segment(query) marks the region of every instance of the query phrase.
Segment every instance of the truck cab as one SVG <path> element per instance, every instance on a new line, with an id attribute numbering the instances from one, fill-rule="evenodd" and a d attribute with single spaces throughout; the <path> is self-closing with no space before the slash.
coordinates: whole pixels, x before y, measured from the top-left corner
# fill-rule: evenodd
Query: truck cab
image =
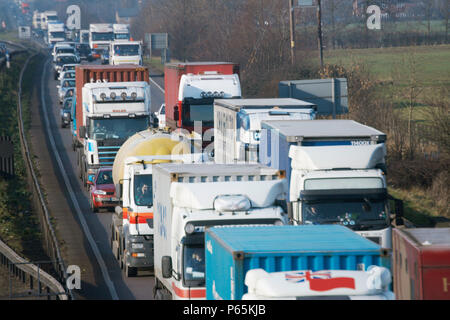
<path id="1" fill-rule="evenodd" d="M 150 126 L 149 120 L 150 108 L 150 88 L 147 82 L 109 82 L 105 83 L 86 83 L 82 89 L 83 109 L 82 125 L 78 123 L 80 135 L 83 137 L 83 148 L 80 148 L 80 152 L 79 156 L 81 167 L 81 174 L 85 184 L 94 177 L 96 168 L 103 166 L 109 166 L 113 165 L 115 156 L 123 143 L 130 137 L 136 133 L 146 129 Z"/>
<path id="2" fill-rule="evenodd" d="M 128 64 L 142 65 L 142 46 L 141 42 L 137 41 L 132 41 L 123 40 L 111 42 L 109 50 L 109 64 L 113 65 Z"/>
<path id="3" fill-rule="evenodd" d="M 206 299 L 205 278 L 205 229 L 212 226 L 219 225 L 273 224 L 282 225 L 287 223 L 287 215 L 276 202 L 286 193 L 284 175 L 276 170 L 256 165 L 222 165 L 206 164 L 162 164 L 154 166 L 153 173 L 155 248 L 155 270 L 156 284 L 154 293 L 156 299 Z"/>
<path id="4" fill-rule="evenodd" d="M 66 31 L 64 23 L 58 22 L 49 22 L 48 25 L 48 35 L 47 40 L 48 38 L 48 44 L 53 47 L 56 43 L 65 41 L 66 39 Z"/>
<path id="5" fill-rule="evenodd" d="M 89 33 L 89 43 L 92 51 L 96 49 L 102 50 L 109 50 L 110 42 L 114 40 L 113 28 L 112 24 L 90 24 Z"/>
<path id="6" fill-rule="evenodd" d="M 120 206 L 116 207 L 116 213 L 112 219 L 112 237 L 113 251 L 125 273 L 127 277 L 136 276 L 139 270 L 153 270 L 153 237 L 154 233 L 153 222 L 154 213 L 152 187 L 152 169 L 155 164 L 174 161 L 189 162 L 201 162 L 201 154 L 191 154 L 190 143 L 177 139 L 166 131 L 151 129 L 139 133 L 129 138 L 120 149 L 114 161 L 113 170 L 113 179 L 116 185 L 116 192 L 120 197 Z"/>
<path id="7" fill-rule="evenodd" d="M 130 27 L 129 24 L 113 24 L 114 40 L 115 41 L 130 41 L 131 39 L 129 27 Z"/>

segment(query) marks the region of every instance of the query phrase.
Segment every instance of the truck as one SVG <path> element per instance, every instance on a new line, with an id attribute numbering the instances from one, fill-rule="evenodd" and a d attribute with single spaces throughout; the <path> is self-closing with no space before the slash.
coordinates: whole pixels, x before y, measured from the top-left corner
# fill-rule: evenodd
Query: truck
<path id="1" fill-rule="evenodd" d="M 73 145 L 74 149 L 84 146 L 84 136 L 80 136 L 79 127 L 83 125 L 83 110 L 82 89 L 86 83 L 103 82 L 140 82 L 142 81 L 149 82 L 149 71 L 147 67 L 143 67 L 132 65 L 111 66 L 89 65 L 80 65 L 76 67 L 76 106 L 74 110 L 73 118 L 75 131 L 73 133 Z"/>
<path id="2" fill-rule="evenodd" d="M 371 265 L 390 269 L 390 258 L 387 251 L 376 244 L 362 237 L 345 227 L 337 225 L 310 225 L 294 226 L 290 225 L 274 226 L 252 226 L 216 226 L 207 229 L 204 236 L 205 248 L 206 272 L 206 299 L 211 300 L 240 300 L 247 291 L 245 283 L 245 276 L 249 270 L 261 268 L 268 272 L 276 272 L 298 270 L 308 270 L 313 276 L 320 276 L 317 271 L 324 270 L 355 270 L 367 271 Z M 294 279 L 308 281 L 311 276 L 298 274 Z M 342 283 L 335 288 L 343 287 Z"/>
<path id="3" fill-rule="evenodd" d="M 89 29 L 89 43 L 92 50 L 109 50 L 110 42 L 114 40 L 113 25 L 109 23 L 104 23 L 100 24 L 90 24 Z"/>
<path id="4" fill-rule="evenodd" d="M 205 229 L 217 225 L 272 224 L 283 225 L 287 223 L 287 216 L 278 203 L 285 196 L 286 190 L 284 172 L 256 164 L 217 164 L 208 162 L 200 164 L 182 164 L 168 163 L 155 165 L 153 169 L 154 245 L 155 299 L 205 299 L 205 265 L 204 261 L 205 249 Z"/>
<path id="5" fill-rule="evenodd" d="M 259 143 L 261 131 L 261 121 L 266 120 L 285 120 L 289 119 L 306 120 L 315 120 L 316 108 L 314 104 L 295 99 L 287 98 L 267 98 L 265 99 L 218 99 L 214 100 L 214 161 L 218 163 L 258 162 L 259 152 Z"/>
<path id="6" fill-rule="evenodd" d="M 397 225 L 402 225 L 402 203 L 388 195 L 387 191 L 385 158 L 386 154 L 386 134 L 375 129 L 352 120 L 287 120 L 283 121 L 271 120 L 262 122 L 262 130 L 260 146 L 260 163 L 286 171 L 289 182 L 289 194 L 287 200 L 287 209 L 293 224 L 333 224 L 338 223 L 348 227 L 385 248 L 392 249 L 392 221 Z"/>
<path id="7" fill-rule="evenodd" d="M 131 41 L 123 40 L 117 41 L 118 40 L 111 42 L 109 50 L 109 64 L 111 65 L 130 64 L 141 65 L 143 64 L 142 59 L 142 43 L 139 41 Z"/>
<path id="8" fill-rule="evenodd" d="M 130 31 L 130 25 L 128 24 L 113 24 L 114 41 L 129 41 L 131 40 Z"/>
<path id="9" fill-rule="evenodd" d="M 78 149 L 78 158 L 80 177 L 86 186 L 89 181 L 91 181 L 99 167 L 112 165 L 117 152 L 125 141 L 134 134 L 150 127 L 150 85 L 146 82 L 120 82 L 98 83 L 86 83 L 82 89 L 83 109 L 82 121 L 76 123 L 83 123 L 79 130 L 80 137 L 84 137 L 83 147 Z"/>
<path id="10" fill-rule="evenodd" d="M 38 30 L 36 29 L 41 29 L 42 23 L 42 21 L 43 13 L 36 10 L 33 13 L 32 21 L 32 25 L 33 29 Z"/>
<path id="11" fill-rule="evenodd" d="M 393 230 L 393 261 L 394 291 L 398 300 L 450 300 L 450 228 L 446 227 L 438 228 L 408 228 L 402 227 Z"/>
<path id="12" fill-rule="evenodd" d="M 90 34 L 89 30 L 85 29 L 83 29 L 79 31 L 79 43 L 88 44 L 89 44 L 89 34 Z"/>
<path id="13" fill-rule="evenodd" d="M 62 42 L 66 40 L 65 26 L 64 23 L 60 22 L 49 22 L 47 32 L 48 30 L 48 35 L 47 37 L 49 46 L 54 46 L 54 44 L 58 42 Z"/>
<path id="14" fill-rule="evenodd" d="M 247 293 L 242 296 L 242 300 L 395 300 L 395 294 L 391 291 L 389 287 L 392 281 L 390 271 L 384 267 L 372 266 L 366 271 L 334 270 L 323 270 L 312 272 L 309 270 L 302 270 L 275 272 L 267 272 L 261 268 L 249 270 L 245 276 L 245 284 L 247 287 Z M 341 287 L 336 287 L 338 284 L 351 284 Z"/>
<path id="15" fill-rule="evenodd" d="M 45 11 L 41 17 L 41 26 L 42 30 L 47 30 L 48 28 L 48 23 L 55 22 L 59 21 L 59 19 L 56 11 Z"/>
<path id="16" fill-rule="evenodd" d="M 153 237 L 154 233 L 153 222 L 152 170 L 153 164 L 174 161 L 192 162 L 201 160 L 201 154 L 191 154 L 191 146 L 189 142 L 178 138 L 166 131 L 154 129 L 148 129 L 132 136 L 122 145 L 114 161 L 112 174 L 116 192 L 120 199 L 112 217 L 111 228 L 111 245 L 114 255 L 119 262 L 127 277 L 137 276 L 139 270 L 153 270 Z M 142 187 L 146 188 L 147 198 L 142 192 Z"/>
<path id="17" fill-rule="evenodd" d="M 166 125 L 174 130 L 180 128 L 189 133 L 194 132 L 195 121 L 203 129 L 197 134 L 202 135 L 206 131 L 214 127 L 214 118 L 213 105 L 214 99 L 218 99 L 241 98 L 241 90 L 239 78 L 239 65 L 234 63 L 226 62 L 181 62 L 177 63 L 169 63 L 165 65 L 165 95 L 166 117 Z"/>

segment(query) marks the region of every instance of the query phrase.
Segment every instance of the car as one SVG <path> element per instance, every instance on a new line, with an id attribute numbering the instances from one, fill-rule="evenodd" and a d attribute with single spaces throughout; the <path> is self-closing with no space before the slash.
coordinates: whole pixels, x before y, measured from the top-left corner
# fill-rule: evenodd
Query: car
<path id="1" fill-rule="evenodd" d="M 155 114 L 158 120 L 158 124 L 159 128 L 164 128 L 166 126 L 165 115 L 165 104 L 163 103 L 160 107 L 160 108 Z"/>
<path id="2" fill-rule="evenodd" d="M 68 64 L 78 64 L 78 58 L 76 55 L 69 53 L 63 53 L 56 56 L 54 67 L 54 78 L 56 81 L 59 77 L 59 73 L 61 72 L 63 65 Z"/>
<path id="3" fill-rule="evenodd" d="M 109 64 L 109 50 L 106 49 L 105 48 L 101 54 L 101 63 L 104 64 Z"/>
<path id="4" fill-rule="evenodd" d="M 68 90 L 71 88 L 75 88 L 75 79 L 62 79 L 60 85 L 57 85 L 58 91 L 58 95 L 60 103 L 62 104 L 64 98 L 67 91 Z"/>
<path id="5" fill-rule="evenodd" d="M 85 59 L 88 61 L 92 61 L 92 53 L 89 44 L 83 43 L 77 43 L 75 46 L 75 47 L 78 52 L 81 59 Z"/>
<path id="6" fill-rule="evenodd" d="M 65 46 L 60 46 L 55 50 L 54 61 L 52 62 L 55 62 L 59 54 L 68 53 L 74 54 L 75 55 L 79 58 L 78 52 L 77 52 L 75 48 L 69 45 L 63 45 Z M 80 62 L 79 60 L 78 62 Z"/>
<path id="7" fill-rule="evenodd" d="M 75 79 L 75 70 L 68 70 L 66 71 L 61 71 L 59 76 L 58 80 L 69 79 Z"/>
<path id="8" fill-rule="evenodd" d="M 75 93 L 75 88 L 69 88 L 66 92 L 64 96 L 63 102 L 64 104 L 64 100 L 68 98 L 73 98 Z"/>
<path id="9" fill-rule="evenodd" d="M 89 191 L 90 195 L 89 199 L 91 210 L 94 212 L 98 212 L 99 209 L 113 209 L 119 202 L 117 198 L 116 199 L 115 188 L 112 176 L 112 167 L 100 167 L 95 175 L 92 180 L 88 180 L 87 182 L 90 187 Z"/>
<path id="10" fill-rule="evenodd" d="M 63 104 L 61 110 L 61 126 L 62 128 L 66 128 L 70 123 L 71 119 L 71 112 L 73 100 L 73 97 L 69 97 L 64 99 Z"/>
<path id="11" fill-rule="evenodd" d="M 75 67 L 80 64 L 66 64 L 64 65 L 63 65 L 60 71 L 60 75 L 62 74 L 62 73 L 67 71 L 71 71 L 75 72 Z M 61 78 L 59 75 L 59 78 L 56 80 L 61 80 Z"/>

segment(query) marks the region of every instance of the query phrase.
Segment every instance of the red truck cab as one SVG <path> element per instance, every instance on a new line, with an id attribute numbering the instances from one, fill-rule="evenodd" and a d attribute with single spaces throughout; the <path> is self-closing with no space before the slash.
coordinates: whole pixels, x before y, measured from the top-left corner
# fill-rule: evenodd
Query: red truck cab
<path id="1" fill-rule="evenodd" d="M 166 125 L 173 130 L 180 128 L 192 133 L 194 130 L 194 121 L 202 121 L 202 133 L 214 127 L 213 108 L 213 102 L 215 98 L 240 98 L 241 94 L 239 78 L 239 65 L 228 62 L 195 62 L 181 63 L 171 63 L 165 65 L 165 89 Z"/>

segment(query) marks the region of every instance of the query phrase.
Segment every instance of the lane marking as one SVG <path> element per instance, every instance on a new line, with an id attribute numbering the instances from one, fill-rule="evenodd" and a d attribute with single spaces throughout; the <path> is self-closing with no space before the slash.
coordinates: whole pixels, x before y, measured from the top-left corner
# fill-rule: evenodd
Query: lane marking
<path id="1" fill-rule="evenodd" d="M 52 134 L 50 128 L 49 119 L 47 113 L 47 106 L 45 101 L 44 86 L 45 77 L 49 61 L 48 58 L 44 65 L 44 68 L 41 79 L 41 100 L 47 133 L 52 149 L 67 190 L 80 222 L 84 233 L 93 251 L 101 270 L 105 282 L 113 300 L 119 300 L 114 284 L 109 276 L 108 270 L 95 241 L 91 233 L 77 200 L 74 195 L 75 193 L 70 183 L 57 148 Z"/>
<path id="2" fill-rule="evenodd" d="M 161 93 L 165 93 L 165 90 L 157 83 L 150 77 L 149 76 L 149 80 L 161 91 L 163 92 Z"/>

